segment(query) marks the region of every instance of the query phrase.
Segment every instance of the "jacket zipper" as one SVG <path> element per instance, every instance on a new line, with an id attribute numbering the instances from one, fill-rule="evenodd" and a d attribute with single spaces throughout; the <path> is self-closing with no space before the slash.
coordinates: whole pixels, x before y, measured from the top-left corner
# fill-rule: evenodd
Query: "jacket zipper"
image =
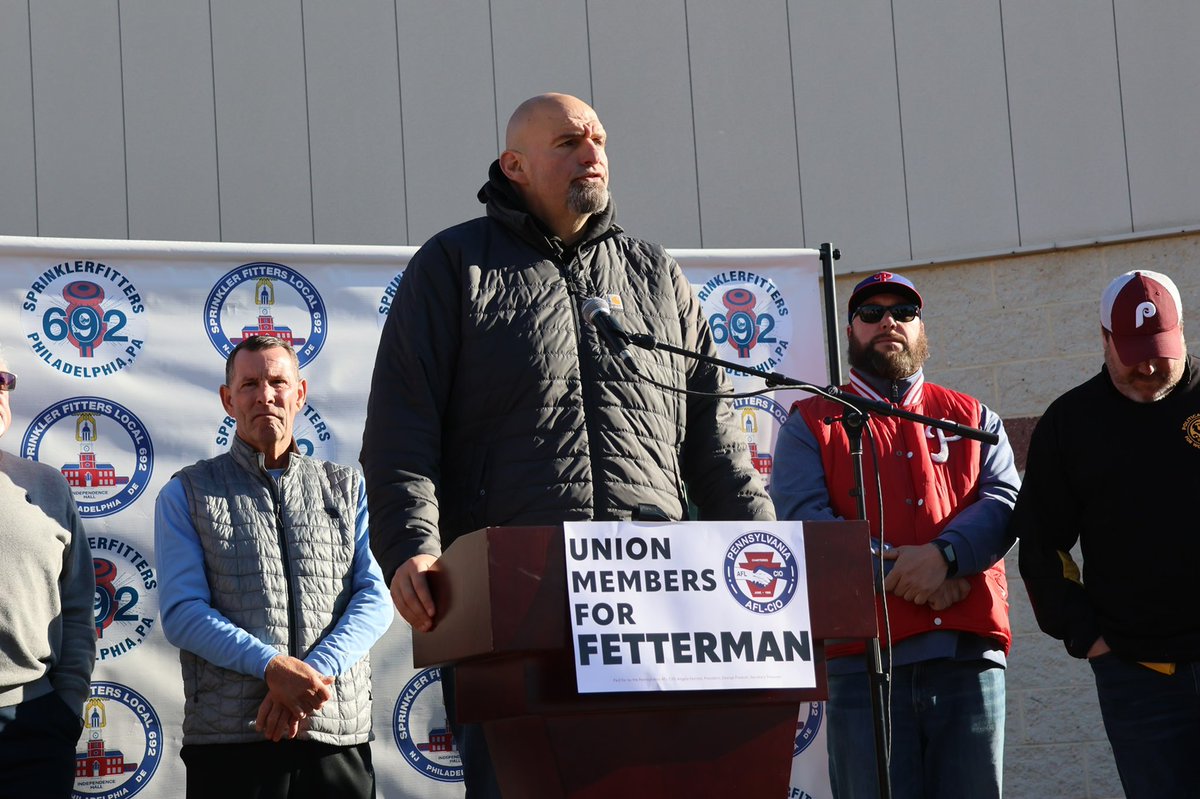
<path id="1" fill-rule="evenodd" d="M 290 560 L 282 511 L 282 487 L 271 475 L 266 475 L 273 499 L 277 534 L 283 571 L 286 585 L 288 630 L 288 654 L 296 659 L 300 657 L 298 642 L 297 624 L 295 617 L 295 599 Z"/>
<path id="2" fill-rule="evenodd" d="M 593 496 L 592 520 L 604 520 L 610 515 L 608 511 L 608 497 L 598 476 L 597 464 L 602 459 L 597 456 L 595 448 L 600 440 L 596 434 L 596 423 L 589 409 L 595 405 L 597 386 L 596 364 L 594 358 L 585 352 L 585 337 L 579 304 L 582 298 L 577 296 L 573 284 L 578 282 L 582 285 L 585 270 L 580 247 L 575 250 L 575 258 L 579 271 L 579 280 L 565 280 L 575 326 L 578 359 L 580 366 L 581 398 L 583 404 L 584 424 L 587 433 L 588 455 Z M 566 275 L 570 265 L 559 255 L 560 270 Z M 596 248 L 603 237 L 591 243 Z"/>

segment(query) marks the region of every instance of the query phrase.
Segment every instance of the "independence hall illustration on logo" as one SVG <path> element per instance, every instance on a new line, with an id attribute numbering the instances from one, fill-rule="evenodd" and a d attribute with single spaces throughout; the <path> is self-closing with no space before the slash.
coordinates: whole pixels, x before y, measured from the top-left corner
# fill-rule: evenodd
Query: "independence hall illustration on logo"
<path id="1" fill-rule="evenodd" d="M 259 309 L 257 326 L 243 326 L 240 338 L 231 338 L 230 342 L 236 345 L 249 338 L 260 335 L 276 337 L 287 342 L 295 347 L 299 347 L 307 341 L 303 338 L 295 338 L 290 327 L 284 326 L 276 326 L 270 311 L 275 302 L 274 286 L 272 280 L 268 278 L 258 278 L 255 287 L 255 299 Z"/>
<path id="2" fill-rule="evenodd" d="M 758 431 L 757 412 L 752 408 L 743 408 L 741 412 L 743 429 L 746 435 L 752 465 L 768 482 L 773 469 L 773 456 L 769 453 L 759 453 L 757 439 Z"/>
<path id="3" fill-rule="evenodd" d="M 429 742 L 417 744 L 417 749 L 422 752 L 443 753 L 457 751 L 457 747 L 447 721 L 443 726 L 429 729 Z"/>
<path id="4" fill-rule="evenodd" d="M 106 725 L 106 717 L 103 699 L 93 698 L 88 700 L 84 715 L 85 728 L 89 730 L 86 753 L 76 753 L 76 778 L 91 778 L 120 775 L 136 770 L 138 763 L 125 763 L 125 754 L 119 750 L 106 750 L 103 735 L 103 729 Z"/>
<path id="5" fill-rule="evenodd" d="M 86 488 L 109 487 L 127 484 L 130 478 L 116 475 L 114 465 L 107 463 L 97 463 L 93 445 L 97 438 L 96 420 L 93 414 L 86 412 L 77 415 L 75 439 L 80 443 L 79 463 L 64 464 L 60 470 L 72 488 Z"/>

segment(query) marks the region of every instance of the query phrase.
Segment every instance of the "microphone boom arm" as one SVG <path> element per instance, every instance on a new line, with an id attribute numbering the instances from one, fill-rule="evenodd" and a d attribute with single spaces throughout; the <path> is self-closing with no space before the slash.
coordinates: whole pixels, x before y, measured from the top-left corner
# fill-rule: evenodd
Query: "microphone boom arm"
<path id="1" fill-rule="evenodd" d="M 690 351 L 657 341 L 654 337 L 646 334 L 628 334 L 630 344 L 648 350 L 660 350 L 764 379 L 768 388 L 793 388 L 828 397 L 864 413 L 891 416 L 921 423 L 947 432 L 993 445 L 998 444 L 999 438 L 997 434 L 949 421 L 911 412 L 890 403 L 882 402 L 841 390 L 835 386 L 821 387 L 775 372 L 768 372 L 714 357 Z"/>

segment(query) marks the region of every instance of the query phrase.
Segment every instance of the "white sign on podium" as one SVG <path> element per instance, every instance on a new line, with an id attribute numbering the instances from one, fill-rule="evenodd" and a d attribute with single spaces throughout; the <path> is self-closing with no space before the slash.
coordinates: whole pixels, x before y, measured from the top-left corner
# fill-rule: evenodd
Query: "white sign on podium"
<path id="1" fill-rule="evenodd" d="M 816 687 L 802 524 L 798 522 L 575 522 L 564 524 L 568 592 L 579 693 L 679 690 L 795 689 Z"/>

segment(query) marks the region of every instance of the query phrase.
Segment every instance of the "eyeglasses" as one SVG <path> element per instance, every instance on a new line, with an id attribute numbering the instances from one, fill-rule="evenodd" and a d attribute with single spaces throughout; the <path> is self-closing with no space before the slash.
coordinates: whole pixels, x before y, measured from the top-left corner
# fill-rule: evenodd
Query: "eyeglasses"
<path id="1" fill-rule="evenodd" d="M 890 314 L 897 323 L 905 323 L 910 322 L 914 319 L 921 316 L 921 308 L 915 304 L 902 304 L 890 306 L 884 306 L 876 304 L 865 304 L 860 306 L 854 311 L 854 315 L 859 317 L 864 323 L 873 324 L 880 322 L 886 314 Z"/>
<path id="2" fill-rule="evenodd" d="M 0 371 L 0 391 L 11 391 L 15 389 L 17 384 L 17 376 L 10 372 L 4 371 Z"/>

